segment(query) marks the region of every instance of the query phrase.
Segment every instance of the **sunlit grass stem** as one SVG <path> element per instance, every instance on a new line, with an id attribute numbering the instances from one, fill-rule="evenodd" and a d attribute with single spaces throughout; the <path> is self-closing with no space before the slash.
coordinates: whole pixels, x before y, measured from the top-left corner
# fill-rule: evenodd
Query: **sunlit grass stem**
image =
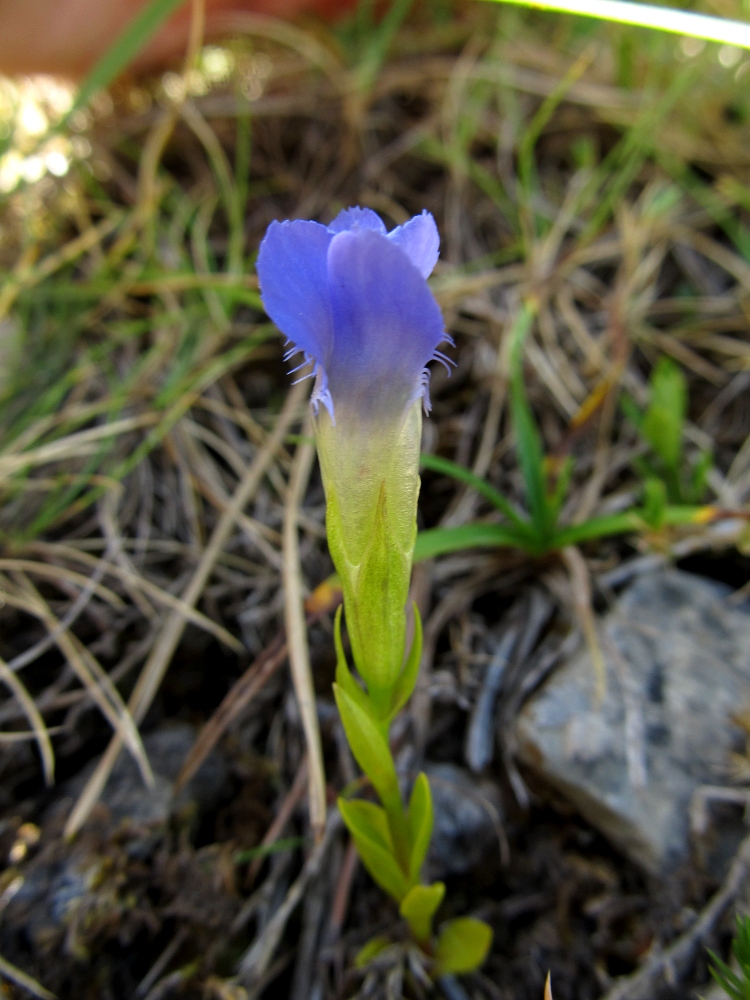
<path id="1" fill-rule="evenodd" d="M 527 0 L 492 0 L 492 2 L 504 2 L 546 10 L 589 17 L 632 26 L 649 28 L 720 43 L 750 49 L 750 24 L 742 22 L 672 8 L 619 0 L 549 0 L 534 3 Z"/>

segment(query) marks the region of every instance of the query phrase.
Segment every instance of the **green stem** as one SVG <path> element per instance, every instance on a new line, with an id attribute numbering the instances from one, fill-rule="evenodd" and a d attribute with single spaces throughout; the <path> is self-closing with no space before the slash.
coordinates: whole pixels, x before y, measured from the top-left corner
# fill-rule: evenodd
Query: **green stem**
<path id="1" fill-rule="evenodd" d="M 399 790 L 397 788 L 394 796 L 382 801 L 382 803 L 387 815 L 394 847 L 395 856 L 401 868 L 408 876 L 409 870 L 410 849 L 408 825 Z"/>

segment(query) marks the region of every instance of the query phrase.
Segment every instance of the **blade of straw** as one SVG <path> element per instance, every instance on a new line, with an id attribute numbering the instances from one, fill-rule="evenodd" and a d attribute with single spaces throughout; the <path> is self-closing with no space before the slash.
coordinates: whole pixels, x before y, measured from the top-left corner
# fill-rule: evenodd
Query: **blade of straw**
<path id="1" fill-rule="evenodd" d="M 678 9 L 622 0 L 541 0 L 535 3 L 528 0 L 491 0 L 491 2 L 500 2 L 533 7 L 538 9 L 591 17 L 623 24 L 660 30 L 743 48 L 750 49 L 750 24 L 743 22 L 695 13 Z"/>

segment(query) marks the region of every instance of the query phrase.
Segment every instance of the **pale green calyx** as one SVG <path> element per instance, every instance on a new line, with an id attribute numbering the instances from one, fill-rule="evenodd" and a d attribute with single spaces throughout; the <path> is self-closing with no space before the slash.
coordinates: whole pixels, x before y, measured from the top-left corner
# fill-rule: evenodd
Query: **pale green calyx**
<path id="1" fill-rule="evenodd" d="M 328 412 L 321 408 L 316 419 L 316 438 L 327 502 L 327 529 L 329 549 L 341 581 L 352 653 L 357 669 L 366 683 L 374 711 L 382 718 L 390 714 L 392 693 L 405 661 L 406 611 L 413 551 L 416 537 L 416 514 L 419 485 L 418 467 L 421 432 L 421 400 L 416 400 L 400 419 L 375 423 L 342 414 L 334 425 Z"/>

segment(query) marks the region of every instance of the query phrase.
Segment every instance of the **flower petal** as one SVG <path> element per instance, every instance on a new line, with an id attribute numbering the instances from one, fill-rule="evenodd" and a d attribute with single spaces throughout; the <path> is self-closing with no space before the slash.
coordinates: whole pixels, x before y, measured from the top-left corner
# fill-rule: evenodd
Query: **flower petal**
<path id="1" fill-rule="evenodd" d="M 405 252 L 424 279 L 428 278 L 435 266 L 439 255 L 440 238 L 434 218 L 428 211 L 424 210 L 419 216 L 415 216 L 403 225 L 398 227 L 388 234 L 388 238 Z"/>
<path id="2" fill-rule="evenodd" d="M 333 326 L 327 276 L 327 253 L 333 237 L 326 227 L 311 221 L 295 220 L 280 223 L 272 222 L 261 244 L 257 262 L 257 270 L 263 303 L 268 315 L 284 334 L 298 349 L 325 366 L 333 346 Z"/>
<path id="3" fill-rule="evenodd" d="M 360 229 L 340 233 L 333 238 L 328 253 L 328 275 L 334 326 L 334 346 L 325 368 L 330 392 L 338 421 L 339 408 L 366 418 L 399 418 L 403 412 L 424 390 L 424 370 L 444 336 L 443 320 L 439 306 L 420 273 L 404 252 L 387 237 L 373 231 Z"/>
<path id="4" fill-rule="evenodd" d="M 386 234 L 386 228 L 380 217 L 369 208 L 353 207 L 342 210 L 330 224 L 328 228 L 331 233 L 337 233 L 357 229 L 366 229 Z"/>

